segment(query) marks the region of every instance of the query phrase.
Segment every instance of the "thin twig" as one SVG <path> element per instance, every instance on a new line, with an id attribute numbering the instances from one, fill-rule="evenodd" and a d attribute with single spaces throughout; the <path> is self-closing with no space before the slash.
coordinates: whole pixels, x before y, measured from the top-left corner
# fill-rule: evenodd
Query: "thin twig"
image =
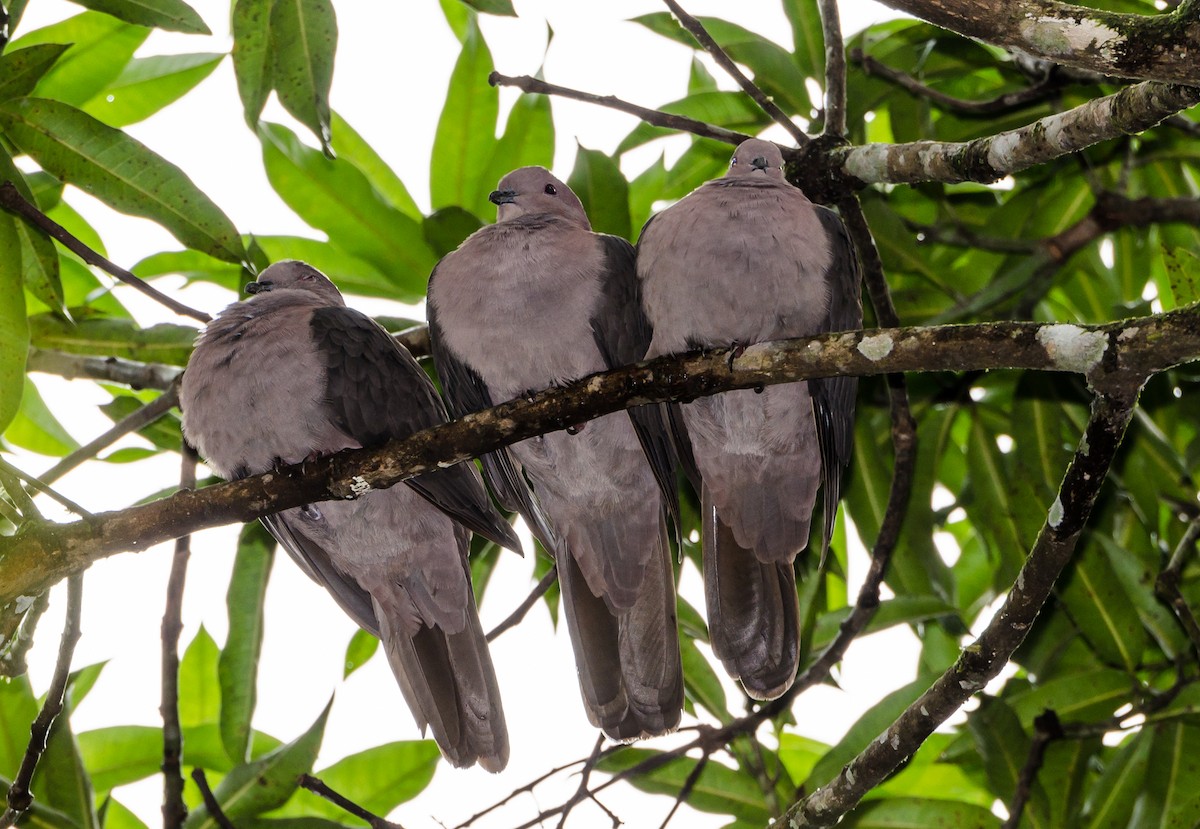
<path id="1" fill-rule="evenodd" d="M 38 477 L 24 472 L 0 458 L 0 467 L 24 481 L 33 488 L 53 499 L 70 511 L 85 519 L 91 519 L 95 517 L 92 513 L 65 496 L 57 492 L 47 483 Z"/>
<path id="2" fill-rule="evenodd" d="M 6 646 L 0 653 L 0 677 L 16 677 L 24 674 L 27 670 L 26 656 L 32 646 L 37 626 L 49 605 L 49 591 L 45 591 L 36 597 L 34 603 L 20 619 L 20 623 L 15 632 L 8 639 Z"/>
<path id="3" fill-rule="evenodd" d="M 1200 625 L 1182 593 L 1180 587 L 1183 567 L 1186 559 L 1195 553 L 1197 541 L 1200 540 L 1200 517 L 1190 523 L 1181 540 L 1175 549 L 1167 566 L 1156 578 L 1155 591 L 1161 600 L 1168 604 L 1191 641 L 1194 650 L 1200 656 Z"/>
<path id="4" fill-rule="evenodd" d="M 179 658 L 178 647 L 182 626 L 182 607 L 187 568 L 190 557 L 190 534 L 176 539 L 166 594 L 165 608 L 161 626 L 161 693 L 160 712 L 163 722 L 163 758 L 161 768 L 164 778 L 164 791 L 162 809 L 164 829 L 180 829 L 187 816 L 187 808 L 183 798 L 184 782 L 182 774 L 182 733 L 179 710 L 178 688 Z M 180 490 L 189 490 L 195 487 L 197 457 L 195 451 L 185 442 L 181 449 Z"/>
<path id="5" fill-rule="evenodd" d="M 1021 817 L 1032 791 L 1043 762 L 1046 748 L 1051 741 L 1063 737 L 1063 730 L 1055 711 L 1047 710 L 1035 718 L 1034 723 L 1035 730 L 1028 751 L 1026 760 L 1019 774 L 1007 820 L 1002 824 L 1001 829 L 1017 829 L 1021 822 Z"/>
<path id="6" fill-rule="evenodd" d="M 825 51 L 825 106 L 823 134 L 832 136 L 843 137 L 846 132 L 846 55 L 837 0 L 819 0 L 819 9 L 822 22 Z"/>
<path id="7" fill-rule="evenodd" d="M 472 816 L 462 823 L 458 824 L 454 829 L 465 829 L 476 821 L 509 803 L 521 794 L 532 793 L 533 789 L 553 776 L 577 765 L 585 764 L 591 758 L 589 756 L 553 768 L 528 783 L 514 789 L 504 798 Z"/>
<path id="8" fill-rule="evenodd" d="M 66 379 L 90 379 L 121 383 L 135 389 L 167 389 L 183 371 L 179 367 L 162 364 L 138 362 L 115 357 L 100 357 L 80 355 L 36 348 L 31 348 L 27 362 L 27 370 L 60 376 Z"/>
<path id="9" fill-rule="evenodd" d="M 992 116 L 1017 110 L 1046 99 L 1062 88 L 1061 75 L 1053 75 L 1038 83 L 1016 91 L 1005 93 L 987 100 L 975 101 L 957 98 L 925 85 L 911 75 L 887 65 L 858 49 L 852 49 L 849 58 L 861 66 L 866 74 L 880 77 L 898 86 L 914 95 L 931 101 L 944 109 L 963 116 Z"/>
<path id="10" fill-rule="evenodd" d="M 194 767 L 190 775 L 199 789 L 204 805 L 213 821 L 222 829 L 236 829 L 236 827 L 224 813 L 216 799 L 208 782 L 204 769 L 200 767 Z"/>
<path id="11" fill-rule="evenodd" d="M 557 569 L 553 565 L 550 570 L 543 576 L 528 595 L 513 612 L 486 635 L 486 641 L 491 642 L 503 633 L 520 623 L 539 598 L 545 594 L 557 579 Z"/>
<path id="12" fill-rule="evenodd" d="M 42 521 L 43 517 L 40 511 L 22 484 L 24 477 L 19 471 L 0 458 L 0 484 L 13 502 L 23 521 Z"/>
<path id="13" fill-rule="evenodd" d="M 83 586 L 83 574 L 74 574 L 68 580 L 66 621 L 60 642 L 57 662 L 45 703 L 30 729 L 31 736 L 20 767 L 12 782 L 7 795 L 7 807 L 0 819 L 0 829 L 14 826 L 17 821 L 34 803 L 30 787 L 37 765 L 46 749 L 51 729 L 65 705 L 65 694 L 75 647 L 80 637 L 80 626 Z"/>
<path id="14" fill-rule="evenodd" d="M 739 85 L 748 96 L 752 98 L 759 107 L 791 135 L 799 147 L 803 147 L 811 140 L 763 90 L 742 72 L 724 50 L 718 45 L 699 20 L 685 11 L 675 0 L 663 0 L 681 24 L 714 59 Z"/>
<path id="15" fill-rule="evenodd" d="M 42 481 L 48 484 L 57 480 L 65 474 L 96 455 L 122 437 L 138 430 L 157 420 L 178 404 L 178 387 L 177 383 L 161 395 L 118 421 L 106 432 L 67 455 L 51 468 L 39 476 Z"/>
<path id="16" fill-rule="evenodd" d="M 630 114 L 651 125 L 690 133 L 702 137 L 724 142 L 735 146 L 753 136 L 723 128 L 683 116 L 675 115 L 636 105 L 611 96 L 602 96 L 548 83 L 530 76 L 509 77 L 493 71 L 488 79 L 491 86 L 509 86 L 517 88 L 527 93 L 553 95 L 594 104 Z"/>
<path id="17" fill-rule="evenodd" d="M 5 181 L 0 187 L 0 206 L 20 217 L 37 230 L 59 242 L 89 264 L 99 268 L 177 313 L 204 322 L 212 320 L 210 315 L 192 308 L 164 294 L 130 272 L 118 266 L 86 245 L 44 214 L 34 205 L 24 198 L 11 181 Z"/>
<path id="18" fill-rule="evenodd" d="M 660 825 L 658 829 L 667 829 L 668 825 L 677 812 L 681 804 L 687 800 L 699 779 L 709 759 L 709 755 L 705 753 L 697 762 L 689 774 L 680 790 L 677 794 L 670 810 Z"/>
<path id="19" fill-rule="evenodd" d="M 600 757 L 605 739 L 605 734 L 601 733 L 597 738 L 592 751 L 580 772 L 580 780 L 575 792 L 559 809 L 560 819 L 557 825 L 557 829 L 563 829 L 570 813 L 576 805 L 585 800 L 590 798 L 594 800 L 593 793 L 589 791 L 588 784 L 592 773 Z M 605 808 L 599 801 L 595 801 L 601 808 Z"/>
<path id="20" fill-rule="evenodd" d="M 373 813 L 342 795 L 317 778 L 305 773 L 300 776 L 299 785 L 303 788 L 327 800 L 350 814 L 367 822 L 372 829 L 404 829 L 401 825 L 387 820 Z"/>

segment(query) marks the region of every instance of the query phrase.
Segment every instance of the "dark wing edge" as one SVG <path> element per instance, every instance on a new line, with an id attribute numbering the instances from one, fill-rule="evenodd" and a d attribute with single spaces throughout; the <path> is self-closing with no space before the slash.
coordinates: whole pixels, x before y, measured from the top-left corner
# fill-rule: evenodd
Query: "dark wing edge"
<path id="1" fill-rule="evenodd" d="M 606 274 L 602 281 L 599 307 L 594 309 L 590 320 L 595 341 L 609 370 L 629 365 L 644 359 L 652 338 L 652 328 L 642 309 L 640 283 L 637 277 L 635 248 L 625 239 L 609 235 L 598 234 L 606 260 Z M 665 500 L 668 515 L 673 524 L 677 540 L 681 540 L 682 519 L 676 479 L 677 463 L 662 403 L 628 408 L 627 412 Z"/>
<path id="2" fill-rule="evenodd" d="M 507 448 L 502 448 L 481 456 L 484 475 L 501 507 L 510 512 L 517 512 L 525 518 L 534 537 L 548 550 L 553 551 L 558 547 L 558 539 L 530 487 Z M 463 362 L 445 345 L 434 303 L 429 303 L 427 307 L 433 360 L 442 384 L 443 393 L 451 411 L 455 417 L 492 407 L 494 403 L 490 391 L 477 372 Z"/>
<path id="3" fill-rule="evenodd" d="M 849 462 L 853 447 L 855 402 L 859 380 L 854 377 L 833 377 L 809 381 L 822 462 L 822 485 L 824 509 L 824 520 L 822 556 L 828 549 L 842 489 L 842 479 Z M 829 287 L 829 306 L 823 332 L 859 330 L 862 326 L 861 273 L 857 256 L 844 224 L 838 215 L 827 208 L 816 207 L 818 217 L 830 242 L 831 261 L 826 276 Z"/>
<path id="4" fill-rule="evenodd" d="M 431 381 L 410 353 L 367 316 L 346 307 L 327 307 L 314 310 L 311 325 L 314 341 L 327 371 L 327 398 L 337 427 L 364 447 L 376 446 L 449 421 L 446 410 Z M 471 463 L 463 463 L 409 479 L 406 484 L 439 509 L 474 532 L 519 553 L 521 543 L 512 528 L 491 503 L 479 475 Z"/>

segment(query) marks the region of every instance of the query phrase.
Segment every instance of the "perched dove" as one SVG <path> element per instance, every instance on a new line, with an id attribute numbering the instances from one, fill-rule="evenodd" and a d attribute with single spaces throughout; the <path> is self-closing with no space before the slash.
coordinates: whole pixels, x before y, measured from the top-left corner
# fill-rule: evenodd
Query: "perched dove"
<path id="1" fill-rule="evenodd" d="M 457 767 L 478 764 L 492 772 L 505 767 L 509 754 L 509 742 L 495 674 L 474 601 L 467 558 L 470 529 L 519 552 L 519 539 L 490 502 L 475 466 L 461 463 L 352 500 L 311 504 L 263 518 L 265 525 L 309 576 L 326 587 L 337 602 L 361 627 L 380 637 L 401 690 L 423 732 L 428 724 L 444 756 Z M 340 292 L 322 273 L 299 261 L 285 261 L 270 266 L 246 289 L 255 296 L 229 306 L 201 333 L 182 382 L 183 433 L 219 475 L 231 480 L 348 448 L 372 447 L 448 420 L 430 380 L 409 353 L 368 317 L 346 306 Z"/>
<path id="2" fill-rule="evenodd" d="M 483 458 L 485 473 L 503 506 L 521 512 L 555 559 L 584 703 L 590 722 L 618 741 L 663 733 L 678 726 L 684 696 L 666 513 L 677 510 L 669 445 L 643 449 L 628 413 L 618 411 L 569 430 L 529 439 Z M 580 201 L 568 187 L 542 167 L 523 167 L 504 177 L 488 198 L 498 206 L 498 223 L 480 229 L 440 262 L 431 275 L 428 304 L 434 357 L 452 411 L 459 415 L 640 359 L 648 341 L 637 299 L 633 248 L 625 239 L 593 233 Z"/>
<path id="3" fill-rule="evenodd" d="M 856 379 L 835 378 L 730 392 L 664 408 L 681 462 L 700 495 L 706 600 L 713 651 L 753 698 L 774 699 L 794 681 L 799 656 L 799 618 L 793 561 L 807 545 L 818 484 L 823 487 L 825 545 L 832 527 L 852 441 Z M 747 140 L 735 150 L 728 175 L 704 185 L 648 222 L 639 238 L 637 266 L 644 310 L 654 332 L 648 356 L 861 328 L 858 264 L 841 220 L 784 180 L 780 148 L 763 140 Z"/>

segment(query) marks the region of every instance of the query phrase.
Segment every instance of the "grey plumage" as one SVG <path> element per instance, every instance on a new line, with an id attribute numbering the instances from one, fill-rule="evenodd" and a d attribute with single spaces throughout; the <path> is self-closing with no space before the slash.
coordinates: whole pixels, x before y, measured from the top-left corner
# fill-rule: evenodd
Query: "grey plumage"
<path id="1" fill-rule="evenodd" d="M 825 546 L 832 528 L 852 440 L 856 379 L 836 378 L 725 393 L 663 408 L 663 422 L 673 435 L 681 463 L 700 494 L 706 598 L 713 650 L 753 698 L 770 699 L 779 696 L 794 680 L 799 658 L 799 620 L 793 561 L 808 542 L 817 489 L 823 487 Z M 701 187 L 648 222 L 639 238 L 637 268 L 645 312 L 653 331 L 648 358 L 698 348 L 739 345 L 862 327 L 857 261 L 840 219 L 784 180 L 780 148 L 763 140 L 748 140 L 737 148 L 728 174 Z"/>
<path id="2" fill-rule="evenodd" d="M 678 726 L 683 695 L 667 518 L 674 504 L 673 473 L 665 446 L 642 447 L 628 414 L 620 412 L 588 422 L 577 435 L 560 431 L 524 441 L 483 458 L 485 472 L 503 506 L 520 511 L 557 562 L 565 613 L 578 667 L 581 692 L 590 721 L 617 740 L 662 733 Z M 642 358 L 649 338 L 637 299 L 632 245 L 624 240 L 592 232 L 582 205 L 568 187 L 541 167 L 527 167 L 506 175 L 490 198 L 498 205 L 498 223 L 479 230 L 439 263 L 431 277 L 428 308 L 435 360 L 452 410 L 459 415 Z"/>
<path id="3" fill-rule="evenodd" d="M 491 504 L 475 467 L 462 463 L 350 501 L 331 501 L 287 510 L 263 519 L 266 526 L 308 575 L 327 588 L 339 605 L 363 628 L 380 637 L 405 699 L 423 732 L 428 725 L 444 756 L 457 766 L 479 765 L 496 772 L 507 764 L 509 744 L 497 682 L 475 606 L 467 557 L 470 529 L 520 552 L 519 539 Z M 232 479 L 350 448 L 375 446 L 448 420 L 430 380 L 407 352 L 368 317 L 346 306 L 339 291 L 324 275 L 302 262 L 286 261 L 270 266 L 248 288 L 255 296 L 227 307 L 201 334 L 183 379 L 181 394 L 184 434 L 219 475 Z"/>

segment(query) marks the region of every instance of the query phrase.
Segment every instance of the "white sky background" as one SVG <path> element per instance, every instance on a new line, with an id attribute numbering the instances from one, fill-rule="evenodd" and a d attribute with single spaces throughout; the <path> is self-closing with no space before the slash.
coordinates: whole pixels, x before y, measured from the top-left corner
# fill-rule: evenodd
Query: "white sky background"
<path id="1" fill-rule="evenodd" d="M 304 731 L 337 688 L 318 768 L 371 745 L 419 736 L 382 655 L 340 685 L 344 651 L 355 625 L 280 552 L 269 588 L 255 727 L 286 741 Z M 344 0 L 336 5 L 340 34 L 331 105 L 395 168 L 419 204 L 428 209 L 428 168 L 434 131 L 458 48 L 435 0 L 384 2 Z M 493 645 L 512 743 L 511 765 L 500 776 L 441 765 L 429 789 L 393 813 L 409 829 L 455 824 L 555 766 L 588 755 L 597 737 L 582 713 L 566 631 L 555 634 L 542 604 Z M 683 97 L 692 52 L 625 20 L 665 8 L 652 0 L 597 3 L 580 0 L 515 0 L 520 19 L 483 18 L 483 29 L 499 72 L 533 75 L 545 59 L 546 80 L 651 106 Z M 109 659 L 104 675 L 73 719 L 77 731 L 118 724 L 159 724 L 159 631 L 171 545 L 162 545 L 139 555 L 120 555 L 99 563 L 88 572 L 76 667 Z M 183 100 L 127 131 L 185 170 L 245 233 L 319 236 L 286 208 L 265 180 L 257 138 L 245 127 L 229 59 Z M 833 743 L 869 705 L 916 676 L 917 644 L 905 629 L 857 640 L 838 675 L 841 691 L 825 686 L 807 692 L 795 707 L 799 733 Z M 203 624 L 222 643 L 226 632 L 225 594 L 237 528 L 223 528 L 196 535 L 185 600 L 183 646 Z M 122 466 L 92 464 L 63 478 L 57 488 L 92 511 L 120 508 L 177 480 L 178 460 L 173 456 Z M 576 143 L 610 152 L 635 124 L 634 118 L 607 109 L 555 98 L 556 171 L 563 178 L 571 169 Z M 67 197 L 99 229 L 111 259 L 127 267 L 153 251 L 178 249 L 178 242 L 151 222 L 118 215 L 73 188 Z M 87 441 L 111 425 L 94 407 L 108 398 L 93 385 L 37 375 L 38 386 L 77 440 Z M 790 29 L 776 0 L 691 0 L 684 5 L 692 14 L 724 16 L 790 47 Z M 154 32 L 138 55 L 229 50 L 228 0 L 194 0 L 193 5 L 215 33 L 211 38 Z M 504 555 L 480 608 L 485 630 L 506 616 L 530 589 L 532 559 Z M 57 588 L 30 659 L 35 690 L 44 691 L 51 675 L 62 615 L 63 588 Z M 562 778 L 475 826 L 511 827 L 570 796 L 578 780 Z M 624 785 L 602 797 L 631 827 L 657 826 L 671 806 L 668 798 L 640 796 Z M 159 825 L 160 778 L 116 791 L 149 825 Z M 180 291 L 181 282 L 165 279 L 156 284 L 200 308 L 214 313 L 235 298 L 211 285 Z M 850 33 L 893 14 L 869 0 L 842 0 L 844 31 Z M 19 33 L 81 11 L 63 0 L 32 0 Z M 144 324 L 179 318 L 123 287 L 118 293 Z M 683 811 L 674 825 L 722 827 L 729 819 Z M 688 564 L 681 589 L 698 609 L 703 606 L 698 573 Z M 589 804 L 577 808 L 572 826 L 608 825 L 602 812 Z M 627 159 L 633 174 L 660 153 L 662 142 Z M 866 559 L 861 549 L 851 562 L 851 596 L 861 581 Z M 19 455 L 21 466 L 35 473 L 51 466 L 52 459 Z M 411 309 L 372 304 L 369 312 L 413 313 Z M 273 102 L 265 117 L 292 123 Z M 501 124 L 516 92 L 503 90 Z M 709 60 L 710 69 L 726 89 L 734 87 Z M 68 519 L 42 498 L 48 516 Z M 556 34 L 546 54 L 546 22 Z M 665 144 L 676 155 L 686 141 Z M 741 694 L 729 683 L 727 693 L 735 701 Z M 646 745 L 670 747 L 669 738 Z"/>

